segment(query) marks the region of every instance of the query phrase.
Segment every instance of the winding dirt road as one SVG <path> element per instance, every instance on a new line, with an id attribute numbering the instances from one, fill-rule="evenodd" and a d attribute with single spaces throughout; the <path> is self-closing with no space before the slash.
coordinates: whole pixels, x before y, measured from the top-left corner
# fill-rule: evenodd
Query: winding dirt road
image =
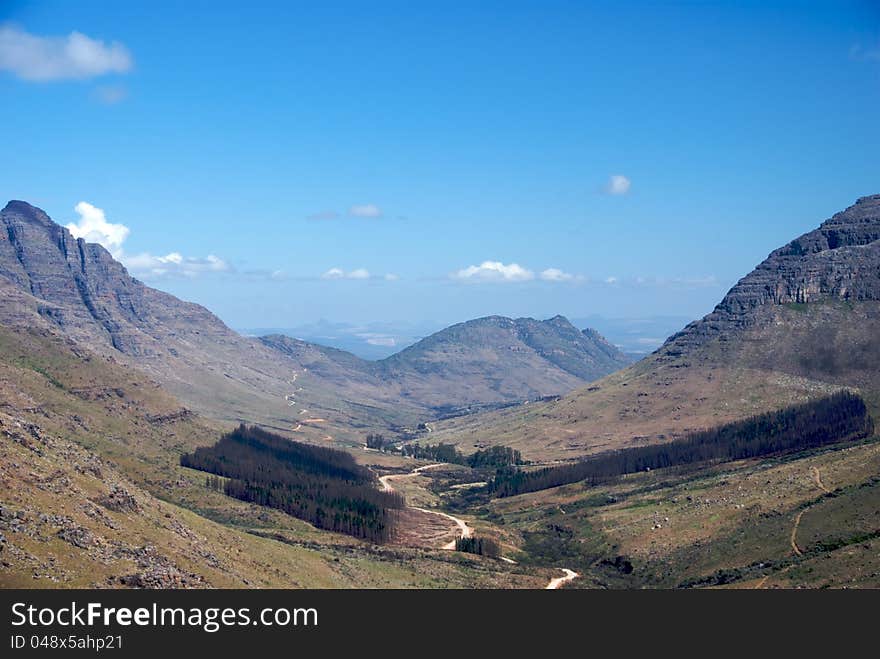
<path id="1" fill-rule="evenodd" d="M 378 477 L 384 492 L 394 492 L 391 480 L 413 477 L 427 470 L 443 466 L 447 463 L 436 463 L 417 468 L 406 474 L 394 474 Z M 441 516 L 452 521 L 459 527 L 459 537 L 464 538 L 472 537 L 473 531 L 464 520 L 444 512 L 414 506 L 410 507 L 421 512 Z M 545 588 L 549 590 L 561 588 L 565 584 L 579 577 L 578 573 L 567 568 L 561 568 L 565 576 L 551 579 Z M 440 547 L 444 550 L 455 550 L 457 538 Z M 514 560 L 501 555 L 500 560 L 509 564 L 517 564 Z"/>
<path id="2" fill-rule="evenodd" d="M 579 577 L 579 574 L 567 568 L 561 568 L 565 575 L 565 576 L 552 579 L 545 588 L 549 590 L 554 589 L 558 589 L 565 584 Z"/>
<path id="3" fill-rule="evenodd" d="M 395 474 L 383 476 L 379 478 L 383 491 L 393 493 L 394 489 L 390 482 L 392 480 L 416 476 L 426 470 L 444 466 L 445 463 L 436 463 L 416 468 L 411 472 L 404 474 Z M 441 511 L 432 510 L 414 506 L 409 507 L 419 511 L 444 517 L 454 522 L 459 529 L 460 537 L 465 538 L 471 537 L 473 533 L 471 528 L 461 519 Z M 455 550 L 457 538 L 442 546 L 443 550 Z"/>
<path id="4" fill-rule="evenodd" d="M 462 520 L 449 514 L 439 511 L 432 510 L 419 507 L 411 506 L 413 509 L 423 512 L 442 516 L 454 522 L 459 528 L 461 538 L 468 538 L 472 536 L 472 529 Z M 442 549 L 447 550 L 455 550 L 456 546 L 457 538 L 442 546 Z"/>
<path id="5" fill-rule="evenodd" d="M 798 529 L 801 519 L 803 515 L 807 509 L 804 509 L 799 512 L 795 518 L 794 524 L 791 532 L 790 543 L 792 548 L 794 552 L 798 557 L 804 555 L 798 546 L 796 541 L 796 537 Z"/>
<path id="6" fill-rule="evenodd" d="M 816 466 L 811 467 L 815 482 L 820 489 L 827 494 L 830 494 L 831 492 L 823 483 L 821 479 L 820 471 Z"/>
<path id="7" fill-rule="evenodd" d="M 795 517 L 790 536 L 790 545 L 795 555 L 800 557 L 804 555 L 797 543 L 797 535 L 802 517 L 812 507 L 809 506 L 799 511 Z M 829 495 L 832 491 L 827 488 L 822 481 L 819 468 L 812 466 L 811 473 L 813 480 L 819 489 Z M 761 578 L 754 587 L 756 589 L 762 589 L 772 574 L 768 574 Z M 792 566 L 788 566 L 774 576 L 780 576 L 789 570 Z"/>
<path id="8" fill-rule="evenodd" d="M 797 515 L 795 519 L 791 534 L 790 541 L 791 546 L 794 552 L 798 556 L 802 556 L 803 553 L 796 543 L 796 538 L 800 522 L 803 515 L 811 507 L 807 507 L 800 511 Z M 814 481 L 819 489 L 826 494 L 830 494 L 831 492 L 824 484 L 821 479 L 821 475 L 819 469 L 813 465 L 811 468 L 811 472 Z"/>

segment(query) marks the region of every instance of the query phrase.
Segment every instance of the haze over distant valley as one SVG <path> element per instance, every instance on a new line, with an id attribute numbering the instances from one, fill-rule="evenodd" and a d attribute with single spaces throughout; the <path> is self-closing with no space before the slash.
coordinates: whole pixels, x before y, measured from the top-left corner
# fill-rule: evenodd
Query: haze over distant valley
<path id="1" fill-rule="evenodd" d="M 380 321 L 359 324 L 343 322 L 333 322 L 322 319 L 317 322 L 281 328 L 238 328 L 240 333 L 250 336 L 262 336 L 270 334 L 280 334 L 314 343 L 348 351 L 364 359 L 375 360 L 387 357 L 454 322 L 444 323 L 426 321 L 418 323 L 407 321 L 392 322 Z M 592 328 L 597 330 L 621 351 L 636 357 L 650 352 L 660 347 L 667 337 L 678 331 L 694 319 L 683 316 L 664 316 L 637 318 L 607 318 L 597 315 L 570 318 L 573 324 L 581 329 Z"/>

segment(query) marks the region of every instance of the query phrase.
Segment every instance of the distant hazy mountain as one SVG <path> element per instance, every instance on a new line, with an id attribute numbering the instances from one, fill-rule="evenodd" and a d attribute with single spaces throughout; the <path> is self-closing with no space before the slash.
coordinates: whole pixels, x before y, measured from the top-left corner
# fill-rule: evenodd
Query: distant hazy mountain
<path id="1" fill-rule="evenodd" d="M 643 356 L 652 352 L 660 347 L 668 337 L 679 331 L 694 319 L 686 316 L 651 316 L 639 318 L 609 318 L 597 315 L 583 317 L 571 318 L 571 322 L 577 326 L 584 328 L 588 327 L 596 329 L 613 344 L 625 353 L 635 356 Z"/>
<path id="2" fill-rule="evenodd" d="M 523 398 L 565 392 L 579 381 L 591 381 L 625 366 L 629 361 L 623 354 L 593 330 L 580 331 L 561 315 L 541 322 L 530 318 L 514 319 L 492 316 L 454 325 L 424 339 L 383 361 L 382 365 L 393 377 L 408 378 L 410 391 L 422 391 L 425 397 L 439 397 L 442 393 L 441 380 L 451 387 L 467 387 L 473 396 L 482 388 L 486 390 L 480 397 L 489 397 L 493 391 L 508 398 Z"/>
<path id="3" fill-rule="evenodd" d="M 432 322 L 411 323 L 406 321 L 358 323 L 333 322 L 322 319 L 316 322 L 288 327 L 265 327 L 240 329 L 241 333 L 248 336 L 284 335 L 317 344 L 348 351 L 364 359 L 379 360 L 394 354 L 436 331 L 442 329 L 444 325 Z"/>
<path id="4" fill-rule="evenodd" d="M 400 321 L 359 323 L 320 321 L 289 327 L 269 327 L 243 328 L 238 331 L 247 336 L 284 335 L 310 342 L 347 351 L 365 359 L 380 360 L 397 353 L 429 335 L 442 329 L 445 325 L 435 322 L 418 322 Z M 610 343 L 626 354 L 638 359 L 658 349 L 669 336 L 679 331 L 694 318 L 683 316 L 655 316 L 636 318 L 610 318 L 597 315 L 570 318 L 570 323 L 579 328 L 591 328 L 599 332 Z"/>
<path id="5" fill-rule="evenodd" d="M 524 318 L 515 320 L 496 315 L 455 325 L 430 335 L 398 353 L 379 361 L 362 360 L 349 353 L 332 348 L 325 348 L 283 335 L 270 335 L 260 339 L 267 345 L 308 365 L 310 371 L 326 378 L 344 377 L 348 373 L 375 379 L 378 386 L 394 386 L 402 399 L 436 410 L 519 401 L 560 394 L 625 366 L 630 360 L 593 330 L 580 331 L 560 316 L 544 321 Z"/>

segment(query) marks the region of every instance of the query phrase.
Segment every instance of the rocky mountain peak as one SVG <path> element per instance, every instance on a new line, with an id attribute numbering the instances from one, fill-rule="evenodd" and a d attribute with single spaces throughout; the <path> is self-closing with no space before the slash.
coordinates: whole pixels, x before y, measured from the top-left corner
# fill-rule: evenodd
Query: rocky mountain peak
<path id="1" fill-rule="evenodd" d="M 5 217 L 15 217 L 22 221 L 44 226 L 45 227 L 57 226 L 43 210 L 21 200 L 10 200 L 0 213 Z"/>
<path id="2" fill-rule="evenodd" d="M 715 337 L 721 337 L 759 322 L 762 310 L 772 305 L 807 304 L 831 298 L 843 300 L 880 300 L 880 195 L 870 195 L 859 199 L 850 207 L 836 214 L 818 227 L 776 250 L 731 289 L 711 314 L 689 325 L 667 341 L 665 349 L 673 355 Z"/>

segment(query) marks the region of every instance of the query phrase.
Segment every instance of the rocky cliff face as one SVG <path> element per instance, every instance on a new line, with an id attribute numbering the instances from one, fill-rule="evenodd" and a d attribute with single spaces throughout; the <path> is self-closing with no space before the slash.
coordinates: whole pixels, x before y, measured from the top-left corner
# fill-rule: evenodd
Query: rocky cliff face
<path id="1" fill-rule="evenodd" d="M 279 354 L 256 340 L 240 336 L 206 309 L 144 285 L 130 275 L 102 246 L 73 238 L 68 230 L 54 223 L 44 212 L 24 202 L 12 201 L 0 213 L 0 323 L 14 327 L 41 327 L 57 331 L 96 352 L 146 371 L 193 408 L 215 418 L 227 420 L 247 420 L 280 427 L 293 425 L 298 411 L 290 409 L 284 398 L 290 391 L 289 380 L 302 364 Z M 319 409 L 333 404 L 333 392 L 313 386 L 309 402 Z"/>
<path id="2" fill-rule="evenodd" d="M 102 246 L 74 238 L 68 230 L 56 224 L 41 210 L 21 201 L 11 201 L 0 213 L 0 277 L 4 277 L 32 299 L 31 309 L 42 321 L 58 327 L 66 334 L 99 350 L 107 345 L 124 354 L 145 357 L 160 355 L 170 350 L 165 341 L 187 333 L 208 331 L 219 336 L 234 334 L 215 316 L 203 308 L 148 287 L 135 279 Z M 15 314 L 21 321 L 28 308 L 3 306 L 2 312 L 8 318 Z"/>
<path id="3" fill-rule="evenodd" d="M 738 330 L 750 327 L 768 317 L 763 308 L 774 305 L 804 304 L 830 298 L 851 301 L 880 300 L 880 194 L 861 198 L 852 206 L 830 218 L 819 227 L 771 253 L 768 258 L 735 285 L 713 311 L 703 319 L 690 324 L 681 332 L 671 337 L 662 350 L 674 355 L 715 338 L 725 339 Z"/>

